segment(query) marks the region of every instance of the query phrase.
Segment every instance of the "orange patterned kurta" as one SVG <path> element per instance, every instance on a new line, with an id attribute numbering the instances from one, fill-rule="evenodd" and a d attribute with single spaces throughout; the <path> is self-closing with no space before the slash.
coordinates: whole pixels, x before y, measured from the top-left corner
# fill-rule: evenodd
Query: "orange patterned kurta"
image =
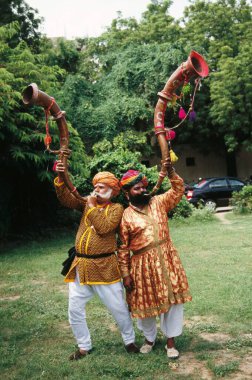
<path id="1" fill-rule="evenodd" d="M 119 225 L 123 212 L 123 207 L 119 204 L 110 203 L 104 207 L 98 207 L 89 208 L 84 200 L 82 201 L 75 198 L 63 183 L 58 183 L 58 176 L 55 181 L 56 194 L 62 205 L 71 208 L 76 209 L 82 212 L 81 222 L 76 236 L 75 247 L 77 252 L 91 255 L 95 254 L 108 253 L 113 252 L 117 250 L 116 235 L 116 230 Z M 92 259 L 79 257 L 75 257 L 71 267 L 65 278 L 65 282 L 73 282 L 75 279 L 76 267 L 78 271 L 80 279 L 80 284 L 109 284 L 119 282 L 121 278 L 116 255 Z"/>
<path id="2" fill-rule="evenodd" d="M 154 196 L 146 207 L 142 210 L 130 205 L 124 212 L 120 228 L 120 232 L 122 243 L 118 251 L 118 259 L 122 277 L 131 275 L 134 281 L 135 288 L 131 293 L 127 293 L 127 300 L 133 317 L 143 318 L 155 316 L 168 311 L 169 307 L 173 304 L 180 304 L 191 300 L 187 278 L 178 254 L 170 238 L 168 224 L 168 218 L 167 213 L 177 205 L 184 193 L 184 189 L 183 180 L 175 173 L 171 179 L 171 189 L 162 195 Z M 133 254 L 131 257 L 130 250 Z"/>

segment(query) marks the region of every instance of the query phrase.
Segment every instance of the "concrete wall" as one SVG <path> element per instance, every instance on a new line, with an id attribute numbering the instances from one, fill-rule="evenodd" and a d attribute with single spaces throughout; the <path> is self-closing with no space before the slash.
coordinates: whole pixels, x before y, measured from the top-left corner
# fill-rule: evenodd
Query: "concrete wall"
<path id="1" fill-rule="evenodd" d="M 213 152 L 203 155 L 189 145 L 185 144 L 181 145 L 174 145 L 174 151 L 179 159 L 175 164 L 176 170 L 182 177 L 186 183 L 197 181 L 199 177 L 227 176 L 227 171 L 226 159 L 223 152 Z M 252 176 L 252 152 L 248 152 L 242 151 L 236 156 L 238 177 L 243 180 L 248 179 L 251 174 Z M 160 163 L 160 156 L 156 155 L 149 159 L 151 167 Z"/>
<path id="2" fill-rule="evenodd" d="M 236 157 L 237 171 L 241 179 L 248 179 L 251 175 L 252 177 L 252 152 L 247 152 L 243 150 L 244 151 L 239 152 Z"/>

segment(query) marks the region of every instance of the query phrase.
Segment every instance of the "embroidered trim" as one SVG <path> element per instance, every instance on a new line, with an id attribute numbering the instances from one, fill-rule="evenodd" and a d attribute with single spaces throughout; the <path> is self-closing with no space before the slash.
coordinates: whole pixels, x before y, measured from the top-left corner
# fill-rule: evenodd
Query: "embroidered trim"
<path id="1" fill-rule="evenodd" d="M 59 177 L 56 177 L 54 180 L 54 185 L 58 187 L 63 186 L 61 185 L 65 185 L 64 184 L 63 180 L 62 182 L 59 182 Z"/>
<path id="2" fill-rule="evenodd" d="M 87 281 L 83 283 L 80 283 L 80 285 L 107 285 L 116 283 L 121 281 L 120 277 L 119 279 L 115 280 L 111 282 L 95 282 Z M 73 282 L 75 282 L 75 280 L 73 279 L 64 279 L 64 282 L 68 283 Z"/>

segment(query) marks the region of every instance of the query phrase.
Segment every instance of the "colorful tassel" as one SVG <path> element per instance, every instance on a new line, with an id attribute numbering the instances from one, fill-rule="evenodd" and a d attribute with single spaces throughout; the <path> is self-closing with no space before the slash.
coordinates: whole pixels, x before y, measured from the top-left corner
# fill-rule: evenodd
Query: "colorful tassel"
<path id="1" fill-rule="evenodd" d="M 196 113 L 193 109 L 189 114 L 189 118 L 190 122 L 194 122 L 196 119 Z"/>
<path id="2" fill-rule="evenodd" d="M 170 149 L 170 154 L 171 162 L 174 163 L 179 160 L 178 159 L 178 158 L 172 149 Z"/>
<path id="3" fill-rule="evenodd" d="M 174 130 L 166 129 L 165 128 L 166 132 L 166 140 L 170 141 L 174 139 L 176 135 L 175 131 Z"/>
<path id="4" fill-rule="evenodd" d="M 49 147 L 50 143 L 51 145 L 52 139 L 50 135 L 46 135 L 44 139 L 44 143 L 46 147 Z"/>
<path id="5" fill-rule="evenodd" d="M 56 168 L 58 161 L 56 160 L 55 159 L 52 170 L 56 172 Z"/>
<path id="6" fill-rule="evenodd" d="M 181 107 L 180 106 L 179 114 L 178 115 L 180 120 L 181 118 L 181 120 L 186 118 L 186 114 L 185 110 Z"/>

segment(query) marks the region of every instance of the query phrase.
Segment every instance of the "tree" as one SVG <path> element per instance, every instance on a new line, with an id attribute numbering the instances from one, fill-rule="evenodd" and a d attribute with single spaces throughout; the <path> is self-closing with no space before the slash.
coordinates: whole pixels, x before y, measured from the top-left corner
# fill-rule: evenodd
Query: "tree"
<path id="1" fill-rule="evenodd" d="M 38 11 L 29 6 L 24 0 L 1 0 L 0 5 L 0 27 L 13 22 L 17 21 L 19 25 L 19 29 L 17 33 L 15 33 L 9 41 L 9 45 L 14 48 L 20 41 L 24 41 L 33 49 L 38 50 L 41 36 L 41 34 L 38 30 L 40 25 L 42 21 L 42 18 L 38 16 Z"/>
<path id="2" fill-rule="evenodd" d="M 153 127 L 153 116 L 155 104 L 157 100 L 157 92 L 162 89 L 167 79 L 168 73 L 171 73 L 180 63 L 183 59 L 183 51 L 181 51 L 169 43 L 160 44 L 136 45 L 132 44 L 123 49 L 119 49 L 114 52 L 101 57 L 102 64 L 106 59 L 110 60 L 110 55 L 117 55 L 111 59 L 114 63 L 110 71 L 107 75 L 102 75 L 95 83 L 91 83 L 83 79 L 81 75 L 72 76 L 67 78 L 66 82 L 62 88 L 61 99 L 67 112 L 73 115 L 73 124 L 80 134 L 85 142 L 88 152 L 91 152 L 92 145 L 98 140 L 106 138 L 112 140 L 115 136 L 121 132 L 130 130 L 139 131 L 152 131 Z M 174 117 L 172 110 L 169 116 L 170 119 Z"/>
<path id="3" fill-rule="evenodd" d="M 221 126 L 226 145 L 230 151 L 235 151 L 242 145 L 248 150 L 252 151 L 252 112 L 251 108 L 252 98 L 252 64 L 251 60 L 252 52 L 251 40 L 252 36 L 251 27 L 245 35 L 243 41 L 240 45 L 238 53 L 234 58 L 232 55 L 232 51 L 226 47 L 222 49 L 222 56 L 219 61 L 218 70 L 212 75 L 213 79 L 211 83 L 211 97 L 212 103 L 211 110 L 211 114 L 214 124 Z"/>
<path id="4" fill-rule="evenodd" d="M 249 105 L 252 101 L 250 85 L 251 77 L 251 61 L 249 57 L 251 50 L 250 46 L 252 23 L 251 12 L 252 8 L 246 0 L 221 0 L 215 1 L 197 0 L 186 8 L 184 16 L 184 33 L 181 37 L 186 49 L 188 45 L 204 55 L 210 65 L 210 76 L 205 80 L 203 89 L 196 99 L 201 108 L 197 114 L 197 135 L 191 130 L 191 136 L 186 136 L 204 151 L 219 147 L 219 151 L 226 151 L 228 170 L 228 174 L 236 175 L 235 157 L 234 152 L 243 147 L 251 150 L 251 114 Z"/>
<path id="5" fill-rule="evenodd" d="M 26 225 L 33 224 L 37 217 L 41 218 L 52 217 L 55 208 L 56 202 L 52 187 L 53 175 L 51 169 L 54 158 L 44 153 L 44 122 L 43 109 L 36 107 L 29 109 L 22 104 L 22 91 L 30 82 L 36 82 L 38 86 L 50 95 L 54 95 L 60 86 L 60 82 L 65 76 L 65 72 L 57 66 L 49 67 L 44 64 L 43 55 L 32 53 L 25 42 L 21 42 L 14 48 L 9 47 L 9 42 L 19 31 L 19 26 L 17 22 L 0 28 L 0 50 L 1 54 L 0 81 L 0 153 L 1 183 L 5 183 L 0 189 L 2 225 L 0 227 L 0 234 L 4 234 L 10 229 L 20 230 Z M 88 174 L 84 166 L 86 161 L 83 143 L 74 129 L 69 125 L 71 133 L 71 144 L 75 156 L 70 170 L 83 175 Z M 56 131 L 56 127 L 51 124 L 51 129 Z"/>
<path id="6" fill-rule="evenodd" d="M 186 59 L 190 51 L 194 49 L 203 55 L 209 64 L 211 72 L 209 77 L 204 80 L 203 85 L 196 97 L 195 104 L 197 118 L 195 124 L 185 122 L 185 127 L 178 130 L 178 142 L 188 142 L 206 152 L 218 147 L 220 151 L 226 151 L 229 174 L 236 174 L 233 152 L 242 147 L 248 149 L 251 144 L 251 114 L 249 104 L 251 104 L 251 92 L 250 88 L 251 78 L 251 62 L 249 61 L 251 33 L 251 7 L 246 0 L 221 0 L 217 1 L 195 0 L 185 11 L 183 30 L 168 14 L 170 1 L 152 1 L 138 24 L 119 18 L 113 21 L 111 28 L 104 34 L 103 49 L 97 60 L 99 61 L 101 77 L 96 80 L 102 90 L 98 94 L 104 94 L 102 103 L 95 110 L 106 110 L 110 120 L 104 122 L 114 126 L 109 128 L 112 135 L 123 130 L 122 125 L 127 130 L 132 127 L 137 130 L 142 127 L 149 129 L 152 124 L 152 115 L 156 99 L 156 92 L 162 88 L 168 77 L 179 64 Z M 166 121 L 167 126 L 176 124 L 176 118 L 171 109 L 168 109 Z M 124 120 L 119 99 L 123 99 L 128 108 Z M 131 112 L 130 101 L 134 104 L 140 104 L 135 113 Z M 182 105 L 187 109 L 189 105 L 189 97 L 185 97 L 182 101 Z M 139 118 L 135 117 L 131 119 L 126 115 L 136 115 L 138 112 Z M 165 43 L 166 39 L 175 43 Z M 143 116 L 143 110 L 148 111 Z"/>
<path id="7" fill-rule="evenodd" d="M 78 68 L 80 57 L 80 55 L 77 41 L 69 41 L 62 38 L 58 38 L 52 45 L 47 40 L 47 47 L 45 44 L 44 48 L 47 58 L 47 65 L 56 65 L 64 69 L 68 73 L 78 73 Z"/>
<path id="8" fill-rule="evenodd" d="M 164 43 L 177 44 L 181 29 L 178 22 L 173 19 L 169 14 L 169 8 L 172 2 L 171 0 L 151 0 L 146 12 L 144 12 L 139 23 L 135 18 L 123 18 L 121 12 L 118 12 L 117 18 L 112 20 L 111 24 L 106 31 L 96 38 L 87 38 L 78 40 L 82 51 L 80 71 L 84 75 L 86 79 L 95 80 L 99 79 L 100 77 L 109 73 L 117 59 L 117 53 L 127 48 L 131 45 L 136 47 L 140 45 L 145 47 L 149 44 L 162 44 Z"/>

